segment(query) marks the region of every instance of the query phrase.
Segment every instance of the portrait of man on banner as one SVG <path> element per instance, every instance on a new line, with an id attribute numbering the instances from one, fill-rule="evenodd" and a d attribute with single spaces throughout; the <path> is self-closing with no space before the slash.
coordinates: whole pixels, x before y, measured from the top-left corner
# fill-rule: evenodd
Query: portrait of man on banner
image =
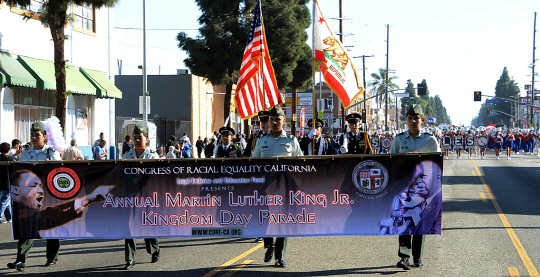
<path id="1" fill-rule="evenodd" d="M 91 194 L 78 198 L 71 199 L 59 204 L 45 207 L 44 202 L 45 194 L 41 179 L 38 173 L 27 169 L 22 169 L 14 172 L 11 176 L 11 195 L 13 200 L 14 216 L 13 232 L 15 239 L 24 238 L 42 238 L 40 231 L 49 230 L 66 224 L 82 217 L 84 209 L 91 203 L 102 201 L 106 194 L 115 186 L 101 186 L 94 190 Z"/>
<path id="2" fill-rule="evenodd" d="M 391 218 L 381 219 L 380 226 L 380 235 L 407 235 L 430 234 L 441 234 L 442 218 L 442 170 L 438 164 L 429 160 L 423 160 L 416 166 L 413 177 L 408 186 L 399 195 L 394 198 L 391 211 Z"/>

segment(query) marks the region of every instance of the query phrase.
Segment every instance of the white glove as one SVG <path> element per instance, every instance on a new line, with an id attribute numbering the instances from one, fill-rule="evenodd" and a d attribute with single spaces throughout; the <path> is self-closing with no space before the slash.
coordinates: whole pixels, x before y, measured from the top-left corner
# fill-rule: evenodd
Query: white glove
<path id="1" fill-rule="evenodd" d="M 312 139 L 315 134 L 316 134 L 317 130 L 316 129 L 312 129 L 308 135 L 309 139 Z"/>

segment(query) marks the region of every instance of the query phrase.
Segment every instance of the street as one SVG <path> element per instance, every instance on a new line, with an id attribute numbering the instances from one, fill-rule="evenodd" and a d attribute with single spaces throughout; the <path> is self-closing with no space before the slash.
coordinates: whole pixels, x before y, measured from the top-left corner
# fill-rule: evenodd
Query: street
<path id="1" fill-rule="evenodd" d="M 143 239 L 138 240 L 137 263 L 133 270 L 122 271 L 124 260 L 124 240 L 62 240 L 58 265 L 43 268 L 45 261 L 45 240 L 36 240 L 23 273 L 44 276 L 69 276 L 75 274 L 89 274 L 93 276 L 232 276 L 375 276 L 379 275 L 414 276 L 538 276 L 536 265 L 540 266 L 540 202 L 539 184 L 535 181 L 540 179 L 540 159 L 536 155 L 513 155 L 510 161 L 501 155 L 501 160 L 495 160 L 494 151 L 486 150 L 486 161 L 479 158 L 457 160 L 455 154 L 451 154 L 449 159 L 444 161 L 443 194 L 443 230 L 441 236 L 433 235 L 426 238 L 423 260 L 424 266 L 406 271 L 396 268 L 398 244 L 396 236 L 346 237 L 322 237 L 290 238 L 287 245 L 286 268 L 278 268 L 263 262 L 264 250 L 261 243 L 256 243 L 250 238 L 182 238 L 160 239 L 161 258 L 158 263 L 150 264 L 151 256 L 146 253 Z M 8 276 L 22 273 L 6 267 L 6 263 L 15 261 L 17 241 L 11 241 L 11 224 L 0 224 L 0 275 Z"/>

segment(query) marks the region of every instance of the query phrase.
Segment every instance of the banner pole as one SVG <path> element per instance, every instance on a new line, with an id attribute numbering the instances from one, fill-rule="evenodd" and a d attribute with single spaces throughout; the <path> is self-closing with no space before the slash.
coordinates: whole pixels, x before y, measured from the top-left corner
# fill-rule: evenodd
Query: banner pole
<path id="1" fill-rule="evenodd" d="M 312 16 L 313 20 L 312 27 L 312 81 L 313 79 L 312 86 L 312 129 L 316 128 L 315 127 L 315 113 L 316 107 L 315 86 L 315 33 L 315 25 L 316 19 L 314 18 L 315 16 L 316 0 L 313 1 Z M 312 144 L 312 153 L 315 154 L 315 140 L 314 138 L 311 144 Z M 302 128 L 304 127 L 303 125 Z"/>

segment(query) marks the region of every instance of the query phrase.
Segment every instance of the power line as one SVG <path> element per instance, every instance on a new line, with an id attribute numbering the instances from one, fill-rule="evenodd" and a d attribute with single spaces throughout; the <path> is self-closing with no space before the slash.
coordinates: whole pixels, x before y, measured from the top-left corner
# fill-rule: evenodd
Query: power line
<path id="1" fill-rule="evenodd" d="M 148 28 L 145 30 L 155 31 L 153 30 L 160 31 L 197 31 L 200 29 L 170 29 L 164 28 L 148 29 Z M 142 30 L 142 28 L 128 27 L 114 27 L 114 29 L 118 29 L 133 30 Z"/>

